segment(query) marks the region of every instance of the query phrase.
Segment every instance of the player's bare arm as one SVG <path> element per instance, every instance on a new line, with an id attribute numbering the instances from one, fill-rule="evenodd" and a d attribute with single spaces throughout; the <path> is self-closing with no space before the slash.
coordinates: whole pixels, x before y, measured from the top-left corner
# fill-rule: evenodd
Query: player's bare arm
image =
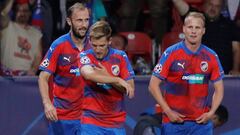
<path id="1" fill-rule="evenodd" d="M 133 98 L 134 96 L 134 80 L 132 79 L 127 81 L 126 81 L 131 87 L 128 86 L 125 82 L 117 83 L 111 83 L 111 85 L 119 91 L 126 94 L 129 98 Z M 100 63 L 99 62 L 98 67 L 93 67 L 95 71 L 99 74 L 105 75 L 107 76 L 111 76 L 107 71 L 105 67 Z M 125 88 L 123 85 L 126 85 Z M 129 87 L 128 90 L 126 87 Z"/>
<path id="2" fill-rule="evenodd" d="M 128 91 L 134 91 L 131 89 L 133 89 L 126 81 L 118 77 L 110 76 L 102 75 L 102 74 L 95 71 L 91 65 L 84 65 L 80 70 L 82 76 L 87 80 L 94 81 L 92 82 L 105 83 L 114 84 L 118 84 L 125 88 Z"/>
<path id="3" fill-rule="evenodd" d="M 184 121 L 183 119 L 185 116 L 179 113 L 172 110 L 164 99 L 161 91 L 159 87 L 159 86 L 162 81 L 156 77 L 154 76 L 152 76 L 150 80 L 149 86 L 149 90 L 150 92 L 157 102 L 161 107 L 162 108 L 164 113 L 166 113 L 166 114 L 169 118 L 171 122 L 176 122 L 180 123 Z"/>
<path id="4" fill-rule="evenodd" d="M 4 8 L 0 11 L 0 30 L 3 29 L 8 26 L 9 20 L 10 20 L 9 16 L 8 12 L 9 13 L 12 7 L 14 0 L 8 0 L 3 4 L 5 4 Z"/>
<path id="5" fill-rule="evenodd" d="M 41 71 L 41 73 L 40 73 L 38 81 L 40 93 L 42 99 L 42 103 L 43 103 L 45 115 L 48 120 L 52 121 L 56 121 L 58 120 L 57 115 L 56 109 L 51 102 L 49 95 L 49 92 L 48 81 L 51 74 L 47 73 L 49 72 Z"/>
<path id="6" fill-rule="evenodd" d="M 214 87 L 215 91 L 214 91 L 212 103 L 211 108 L 209 112 L 203 114 L 198 118 L 196 120 L 197 123 L 205 123 L 209 121 L 215 113 L 215 112 L 221 103 L 222 100 L 224 95 L 224 91 L 223 80 L 220 80 L 214 83 Z"/>

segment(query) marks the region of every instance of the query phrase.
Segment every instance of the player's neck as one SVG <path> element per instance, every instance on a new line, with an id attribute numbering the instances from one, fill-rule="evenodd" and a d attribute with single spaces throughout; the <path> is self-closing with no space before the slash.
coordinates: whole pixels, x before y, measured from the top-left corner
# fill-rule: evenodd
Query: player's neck
<path id="1" fill-rule="evenodd" d="M 189 50 L 193 52 L 197 52 L 198 48 L 199 50 L 200 44 L 201 43 L 197 43 L 193 44 L 188 42 L 185 42 L 186 46 Z"/>
<path id="2" fill-rule="evenodd" d="M 71 32 L 71 36 L 72 40 L 79 50 L 82 50 L 84 46 L 84 41 L 86 37 L 82 38 L 83 39 L 75 37 Z"/>

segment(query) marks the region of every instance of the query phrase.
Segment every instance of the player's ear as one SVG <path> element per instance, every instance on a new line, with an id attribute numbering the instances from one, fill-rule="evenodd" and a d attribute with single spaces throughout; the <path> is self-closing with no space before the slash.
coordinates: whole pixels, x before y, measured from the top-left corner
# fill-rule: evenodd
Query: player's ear
<path id="1" fill-rule="evenodd" d="M 203 33 L 204 35 L 206 30 L 204 26 L 203 31 Z"/>
<path id="2" fill-rule="evenodd" d="M 69 17 L 67 17 L 66 20 L 69 26 L 71 26 L 71 21 Z"/>
<path id="3" fill-rule="evenodd" d="M 108 43 L 108 44 L 112 44 L 112 37 L 110 37 Z"/>
<path id="4" fill-rule="evenodd" d="M 185 25 L 182 26 L 183 33 L 187 32 L 186 31 L 185 29 L 186 29 Z"/>

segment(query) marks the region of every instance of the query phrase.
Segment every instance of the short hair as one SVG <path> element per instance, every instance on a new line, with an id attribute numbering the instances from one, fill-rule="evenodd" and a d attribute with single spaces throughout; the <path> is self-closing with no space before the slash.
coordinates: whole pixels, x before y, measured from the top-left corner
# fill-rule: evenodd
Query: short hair
<path id="1" fill-rule="evenodd" d="M 220 122 L 224 123 L 228 121 L 228 111 L 226 107 L 222 105 L 220 105 L 217 109 L 215 113 L 215 115 L 217 115 Z"/>
<path id="2" fill-rule="evenodd" d="M 205 28 L 205 19 L 206 21 L 204 14 L 200 12 L 189 12 L 186 16 L 184 20 L 184 26 L 186 22 L 186 20 L 190 17 L 199 18 L 203 21 L 203 25 Z"/>
<path id="3" fill-rule="evenodd" d="M 82 10 L 89 9 L 83 4 L 78 2 L 72 5 L 72 6 L 68 8 L 67 13 L 67 17 L 71 17 L 72 14 L 75 9 L 79 9 Z"/>
<path id="4" fill-rule="evenodd" d="M 97 21 L 97 22 L 93 24 L 90 28 L 90 39 L 99 39 L 103 37 L 106 37 L 108 40 L 111 36 L 112 30 L 109 24 L 107 23 L 109 22 L 103 21 Z"/>

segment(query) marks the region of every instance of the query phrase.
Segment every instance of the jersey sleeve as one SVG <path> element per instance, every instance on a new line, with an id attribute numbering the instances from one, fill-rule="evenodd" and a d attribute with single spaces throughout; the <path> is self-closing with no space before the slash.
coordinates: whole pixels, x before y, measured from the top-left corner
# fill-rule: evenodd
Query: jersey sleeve
<path id="1" fill-rule="evenodd" d="M 162 80 L 165 80 L 167 78 L 171 64 L 172 60 L 171 59 L 171 52 L 168 48 L 167 50 L 165 50 L 158 62 L 156 66 L 154 67 L 152 75 L 157 77 Z"/>
<path id="2" fill-rule="evenodd" d="M 40 70 L 48 72 L 52 74 L 53 73 L 56 71 L 57 63 L 61 50 L 59 45 L 57 43 L 53 42 L 46 54 L 44 58 L 39 67 Z"/>
<path id="3" fill-rule="evenodd" d="M 134 78 L 135 74 L 132 67 L 130 62 L 125 52 L 122 51 L 122 58 L 123 60 L 121 61 L 120 68 L 120 77 L 126 80 L 129 80 Z"/>
<path id="4" fill-rule="evenodd" d="M 78 59 L 80 60 L 78 64 L 79 64 L 79 68 L 80 70 L 83 66 L 88 65 L 93 65 L 92 61 L 91 61 L 89 56 L 88 56 L 86 52 L 81 52 L 79 55 L 80 58 Z"/>
<path id="5" fill-rule="evenodd" d="M 216 53 L 213 60 L 213 66 L 212 73 L 210 79 L 211 81 L 215 82 L 219 80 L 223 79 L 224 75 L 224 71 L 221 64 L 219 59 Z"/>

